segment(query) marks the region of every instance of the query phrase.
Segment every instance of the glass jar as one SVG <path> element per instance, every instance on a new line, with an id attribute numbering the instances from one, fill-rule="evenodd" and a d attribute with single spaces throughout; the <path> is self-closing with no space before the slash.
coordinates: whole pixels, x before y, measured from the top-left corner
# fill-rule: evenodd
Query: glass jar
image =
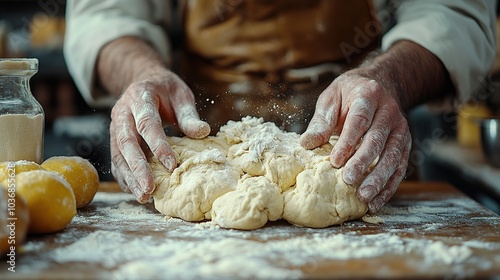
<path id="1" fill-rule="evenodd" d="M 0 162 L 5 161 L 11 161 L 26 160 L 41 163 L 43 159 L 43 140 L 45 115 L 42 107 L 33 96 L 30 89 L 29 80 L 38 70 L 38 59 L 30 58 L 24 59 L 0 59 Z"/>

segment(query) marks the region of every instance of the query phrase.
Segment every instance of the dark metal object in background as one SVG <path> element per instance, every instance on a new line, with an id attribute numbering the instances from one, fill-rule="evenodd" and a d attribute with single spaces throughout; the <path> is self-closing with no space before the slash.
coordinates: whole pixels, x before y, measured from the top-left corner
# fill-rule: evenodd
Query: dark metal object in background
<path id="1" fill-rule="evenodd" d="M 481 139 L 482 147 L 485 158 L 489 164 L 496 167 L 500 167 L 500 118 L 488 118 L 480 120 L 481 134 Z"/>

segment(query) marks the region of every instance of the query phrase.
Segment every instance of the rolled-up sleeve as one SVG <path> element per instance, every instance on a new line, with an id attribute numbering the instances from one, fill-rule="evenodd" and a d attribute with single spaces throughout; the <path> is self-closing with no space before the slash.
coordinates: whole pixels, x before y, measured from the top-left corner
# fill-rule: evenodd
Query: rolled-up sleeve
<path id="1" fill-rule="evenodd" d="M 393 44 L 400 40 L 410 40 L 424 47 L 440 59 L 448 71 L 455 88 L 458 98 L 462 101 L 468 100 L 488 73 L 494 61 L 495 55 L 495 0 L 410 0 L 401 2 L 397 14 L 397 24 L 385 34 L 382 40 L 382 47 L 385 51 Z"/>
<path id="2" fill-rule="evenodd" d="M 77 87 L 88 104 L 93 107 L 105 107 L 112 106 L 116 100 L 97 87 L 95 81 L 95 70 L 96 62 L 100 49 L 106 44 L 118 38 L 125 36 L 134 36 L 139 37 L 150 43 L 167 62 L 169 58 L 169 42 L 164 28 L 168 23 L 171 12 L 168 5 L 169 1 L 159 0 L 69 0 L 67 4 L 66 19 L 67 24 L 65 36 L 64 53 L 68 69 L 74 80 Z"/>

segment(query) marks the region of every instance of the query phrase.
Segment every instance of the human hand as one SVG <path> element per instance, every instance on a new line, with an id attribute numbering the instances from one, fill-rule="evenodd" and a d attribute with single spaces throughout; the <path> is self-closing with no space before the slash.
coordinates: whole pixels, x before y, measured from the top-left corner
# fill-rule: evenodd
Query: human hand
<path id="1" fill-rule="evenodd" d="M 368 203 L 370 212 L 376 212 L 390 199 L 405 176 L 411 147 L 411 137 L 407 121 L 403 114 L 401 105 L 395 93 L 383 87 L 380 83 L 364 74 L 356 68 L 340 76 L 318 97 L 315 113 L 306 131 L 301 135 L 300 142 L 303 147 L 310 149 L 317 147 L 327 142 L 333 133 L 341 135 L 332 151 L 330 159 L 332 165 L 337 168 L 344 167 L 343 179 L 348 184 L 360 183 L 357 193 L 359 198 Z M 379 160 L 369 175 L 363 180 L 363 176 L 378 156 Z"/>
<path id="2" fill-rule="evenodd" d="M 201 121 L 195 107 L 195 101 L 193 93 L 177 75 L 165 69 L 151 75 L 149 74 L 129 85 L 111 110 L 110 138 L 111 154 L 112 161 L 111 170 L 116 180 L 124 191 L 131 191 L 136 197 L 139 202 L 144 203 L 148 201 L 155 188 L 153 174 L 147 159 L 147 154 L 151 153 L 164 165 L 167 170 L 172 171 L 176 166 L 175 156 L 167 141 L 163 127 L 163 123 L 177 124 L 182 132 L 189 137 L 198 139 L 206 137 L 210 132 L 210 126 L 205 122 Z"/>

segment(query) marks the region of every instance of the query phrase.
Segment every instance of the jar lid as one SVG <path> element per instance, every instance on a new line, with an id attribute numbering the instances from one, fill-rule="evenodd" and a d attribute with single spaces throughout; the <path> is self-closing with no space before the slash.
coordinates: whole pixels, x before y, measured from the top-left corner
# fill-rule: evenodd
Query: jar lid
<path id="1" fill-rule="evenodd" d="M 27 71 L 32 72 L 36 72 L 38 69 L 38 58 L 0 58 L 0 74 L 13 74 L 13 75 L 25 73 Z"/>

